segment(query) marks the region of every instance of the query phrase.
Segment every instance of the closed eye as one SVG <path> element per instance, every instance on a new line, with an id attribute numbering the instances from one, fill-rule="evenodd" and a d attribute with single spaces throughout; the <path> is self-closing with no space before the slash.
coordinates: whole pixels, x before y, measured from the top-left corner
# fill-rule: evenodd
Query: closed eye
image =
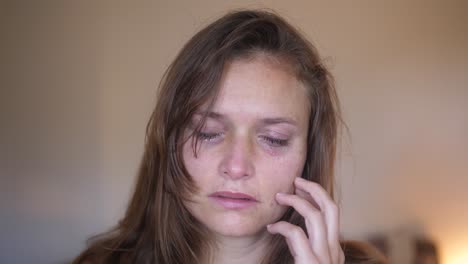
<path id="1" fill-rule="evenodd" d="M 289 141 L 286 139 L 282 139 L 265 136 L 260 136 L 260 138 L 270 145 L 274 147 L 283 147 L 288 145 Z"/>
<path id="2" fill-rule="evenodd" d="M 197 138 L 203 141 L 211 142 L 216 140 L 222 137 L 222 133 L 215 133 L 201 132 L 201 131 L 196 134 Z"/>

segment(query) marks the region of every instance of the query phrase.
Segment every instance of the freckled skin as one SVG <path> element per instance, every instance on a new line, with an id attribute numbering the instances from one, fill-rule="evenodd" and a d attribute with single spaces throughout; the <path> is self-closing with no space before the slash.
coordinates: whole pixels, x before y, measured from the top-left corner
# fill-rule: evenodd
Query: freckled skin
<path id="1" fill-rule="evenodd" d="M 247 60 L 236 60 L 227 65 L 219 96 L 212 111 L 221 115 L 221 119 L 209 118 L 203 130 L 209 137 L 199 138 L 200 146 L 198 156 L 194 157 L 190 140 L 183 147 L 184 164 L 200 190 L 186 205 L 190 212 L 203 224 L 218 235 L 229 236 L 251 236 L 265 230 L 265 226 L 278 220 L 284 213 L 287 208 L 278 205 L 274 195 L 279 192 L 291 193 L 294 191 L 293 180 L 301 175 L 305 161 L 309 111 L 310 107 L 305 88 L 285 65 L 260 56 Z M 236 210 L 224 208 L 212 200 L 208 195 L 220 191 L 241 192 L 255 197 L 259 202 L 250 207 Z M 277 118 L 288 120 L 293 122 L 268 123 L 264 120 Z"/>

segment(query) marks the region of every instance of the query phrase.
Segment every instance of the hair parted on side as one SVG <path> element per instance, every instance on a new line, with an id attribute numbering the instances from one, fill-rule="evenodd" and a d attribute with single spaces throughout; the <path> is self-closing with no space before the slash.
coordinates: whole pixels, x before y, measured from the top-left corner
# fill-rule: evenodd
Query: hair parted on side
<path id="1" fill-rule="evenodd" d="M 229 13 L 207 26 L 191 38 L 177 56 L 166 72 L 160 85 L 157 103 L 147 126 L 144 152 L 139 169 L 136 185 L 125 215 L 113 230 L 93 238 L 88 248 L 75 259 L 73 263 L 153 263 L 200 264 L 201 254 L 212 248 L 209 232 L 188 212 L 183 203 L 196 189 L 183 163 L 181 148 L 187 139 L 184 134 L 194 113 L 202 106 L 212 107 L 217 97 L 220 83 L 226 64 L 236 59 L 253 57 L 262 54 L 280 59 L 290 65 L 299 80 L 306 86 L 312 106 L 309 121 L 307 156 L 302 177 L 318 183 L 333 197 L 334 169 L 337 134 L 340 121 L 340 113 L 338 101 L 331 74 L 326 68 L 314 46 L 293 27 L 273 12 L 260 10 L 242 10 Z M 268 252 L 262 263 L 293 263 L 293 259 L 283 238 L 278 236 L 272 242 Z M 290 208 L 282 219 L 305 228 L 302 217 Z M 370 262 L 372 256 L 362 258 L 363 263 L 385 263 L 380 261 Z M 348 243 L 346 252 L 353 256 L 352 244 Z M 203 122 L 194 131 L 198 132 Z"/>

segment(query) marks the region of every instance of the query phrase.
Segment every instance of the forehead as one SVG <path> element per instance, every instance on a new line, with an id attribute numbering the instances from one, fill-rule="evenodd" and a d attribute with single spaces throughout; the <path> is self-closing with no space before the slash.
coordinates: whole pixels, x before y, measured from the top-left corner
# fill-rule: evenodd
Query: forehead
<path id="1" fill-rule="evenodd" d="M 213 107 L 214 111 L 222 113 L 226 115 L 233 114 L 239 115 L 258 116 L 287 117 L 296 120 L 298 123 L 307 122 L 310 109 L 310 101 L 306 88 L 302 82 L 298 80 L 291 66 L 283 60 L 277 59 L 263 55 L 259 55 L 248 59 L 237 59 L 227 64 L 220 85 L 220 93 Z"/>

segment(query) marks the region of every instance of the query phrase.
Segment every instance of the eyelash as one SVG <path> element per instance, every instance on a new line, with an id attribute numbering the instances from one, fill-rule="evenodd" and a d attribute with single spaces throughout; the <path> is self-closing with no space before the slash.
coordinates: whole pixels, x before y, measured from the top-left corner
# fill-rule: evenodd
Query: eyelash
<path id="1" fill-rule="evenodd" d="M 283 147 L 288 145 L 288 140 L 275 138 L 264 136 L 260 136 L 260 138 L 264 140 L 269 144 L 275 147 Z"/>
<path id="2" fill-rule="evenodd" d="M 209 142 L 214 140 L 222 135 L 222 133 L 214 133 L 198 132 L 196 137 L 204 141 L 208 141 Z"/>
<path id="3" fill-rule="evenodd" d="M 281 139 L 265 136 L 260 136 L 260 139 L 264 140 L 268 144 L 274 147 L 283 147 L 288 145 L 289 141 L 285 139 Z M 222 133 L 214 133 L 198 132 L 197 134 L 197 138 L 199 138 L 199 139 L 207 142 L 211 142 L 217 139 L 222 136 Z"/>

